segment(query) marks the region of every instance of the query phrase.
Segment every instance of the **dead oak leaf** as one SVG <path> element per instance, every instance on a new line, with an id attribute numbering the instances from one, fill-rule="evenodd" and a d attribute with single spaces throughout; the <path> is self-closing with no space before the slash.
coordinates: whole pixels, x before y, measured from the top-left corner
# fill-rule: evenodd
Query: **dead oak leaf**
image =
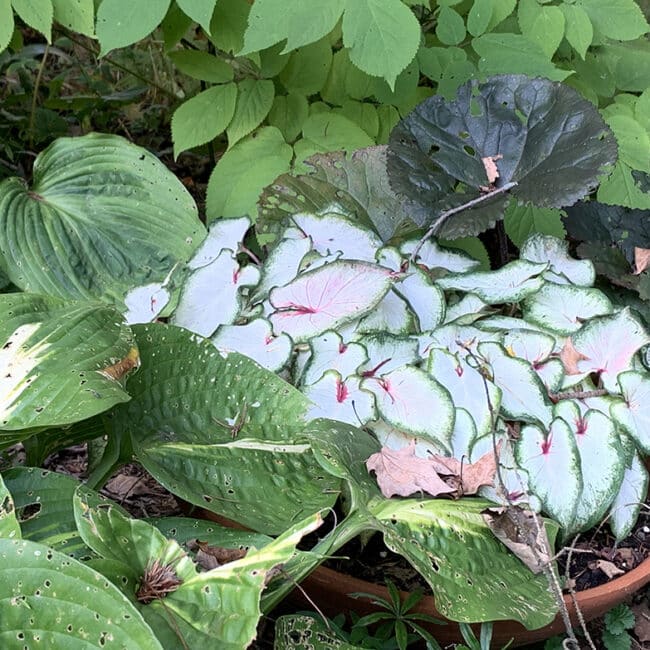
<path id="1" fill-rule="evenodd" d="M 588 357 L 577 350 L 574 346 L 571 338 L 568 337 L 560 353 L 560 359 L 564 367 L 566 374 L 570 375 L 581 374 L 582 371 L 578 368 L 578 362 L 582 360 L 588 360 Z"/>
<path id="2" fill-rule="evenodd" d="M 378 485 L 383 495 L 388 498 L 395 496 L 408 496 L 420 492 L 425 492 L 433 496 L 452 493 L 457 490 L 441 479 L 435 471 L 431 460 L 417 457 L 415 453 L 415 441 L 411 441 L 408 446 L 398 450 L 394 450 L 384 447 L 378 452 L 370 456 L 366 462 L 367 470 L 375 472 Z"/>
<path id="3" fill-rule="evenodd" d="M 436 455 L 432 455 L 431 459 L 433 462 L 435 471 L 451 485 L 455 485 L 459 496 L 476 494 L 481 486 L 493 486 L 496 473 L 496 457 L 494 451 L 489 451 L 473 463 L 462 462 L 455 458 Z M 501 444 L 499 441 L 496 452 L 498 456 Z"/>
<path id="4" fill-rule="evenodd" d="M 650 265 L 650 249 L 634 247 L 634 258 L 635 266 L 634 275 L 638 275 L 647 269 Z"/>

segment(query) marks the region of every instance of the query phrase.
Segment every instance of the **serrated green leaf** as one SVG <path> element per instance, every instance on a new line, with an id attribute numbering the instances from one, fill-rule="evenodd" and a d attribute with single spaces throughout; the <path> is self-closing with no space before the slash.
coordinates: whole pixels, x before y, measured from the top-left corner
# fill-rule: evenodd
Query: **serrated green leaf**
<path id="1" fill-rule="evenodd" d="M 487 31 L 493 31 L 495 27 L 512 14 L 517 5 L 517 0 L 492 0 L 493 4 L 493 9 L 492 14 Z"/>
<path id="2" fill-rule="evenodd" d="M 520 247 L 532 233 L 540 233 L 562 238 L 566 234 L 562 222 L 562 213 L 559 209 L 537 207 L 530 204 L 520 204 L 516 201 L 511 201 L 504 214 L 504 225 L 508 236 L 516 246 Z"/>
<path id="3" fill-rule="evenodd" d="M 650 193 L 642 191 L 632 175 L 632 169 L 622 161 L 617 161 L 611 174 L 598 186 L 597 197 L 598 201 L 604 204 L 616 206 L 621 206 L 634 209 L 646 210 L 650 209 Z"/>
<path id="4" fill-rule="evenodd" d="M 200 25 L 208 34 L 210 31 L 210 24 L 212 16 L 217 0 L 176 0 L 177 3 L 181 10 L 194 21 Z"/>
<path id="5" fill-rule="evenodd" d="M 332 51 L 327 37 L 319 41 L 302 47 L 291 54 L 289 61 L 278 76 L 280 82 L 289 91 L 309 96 L 319 92 L 323 88 L 328 76 L 332 60 Z"/>
<path id="6" fill-rule="evenodd" d="M 215 8 L 210 26 L 209 39 L 220 49 L 232 53 L 238 52 L 242 49 L 244 41 L 244 34 L 246 30 L 251 4 L 240 0 L 218 0 Z"/>
<path id="7" fill-rule="evenodd" d="M 183 73 L 194 78 L 212 83 L 226 83 L 233 80 L 234 74 L 232 66 L 227 63 L 222 59 L 203 51 L 186 49 L 170 52 L 168 55 L 176 67 Z"/>
<path id="8" fill-rule="evenodd" d="M 14 17 L 11 4 L 11 0 L 0 0 L 0 53 L 10 44 L 14 31 Z"/>
<path id="9" fill-rule="evenodd" d="M 223 217 L 237 217 L 248 214 L 253 220 L 257 214 L 257 200 L 263 188 L 289 169 L 292 156 L 292 149 L 284 140 L 280 131 L 274 127 L 266 127 L 238 143 L 221 157 L 210 177 L 207 193 L 207 208 L 208 220 Z"/>
<path id="10" fill-rule="evenodd" d="M 352 100 L 346 100 L 340 108 L 334 108 L 331 113 L 343 115 L 362 128 L 370 138 L 374 141 L 378 134 L 379 128 L 379 120 L 376 107 L 371 104 Z"/>
<path id="11" fill-rule="evenodd" d="M 646 129 L 633 118 L 623 115 L 614 115 L 606 118 L 606 122 L 612 130 L 617 140 L 618 145 L 619 159 L 632 169 L 644 171 L 650 174 L 650 135 Z"/>
<path id="12" fill-rule="evenodd" d="M 275 93 L 275 88 L 272 80 L 245 79 L 237 83 L 237 98 L 233 117 L 227 129 L 228 143 L 229 149 L 240 140 L 260 125 L 271 109 Z"/>
<path id="13" fill-rule="evenodd" d="M 453 8 L 442 6 L 439 12 L 435 31 L 436 35 L 441 42 L 447 45 L 458 45 L 464 40 L 466 33 L 465 24 L 463 19 Z"/>
<path id="14" fill-rule="evenodd" d="M 598 51 L 595 61 L 598 65 L 600 77 L 608 77 L 613 85 L 620 90 L 635 92 L 641 92 L 650 86 L 650 40 L 641 38 L 636 40 L 627 42 L 606 42 Z"/>
<path id="15" fill-rule="evenodd" d="M 291 91 L 288 95 L 276 95 L 267 118 L 269 125 L 279 129 L 287 142 L 293 142 L 301 132 L 303 125 L 309 114 L 308 102 L 305 96 Z"/>
<path id="16" fill-rule="evenodd" d="M 172 3 L 165 17 L 161 23 L 160 28 L 162 33 L 165 52 L 169 53 L 180 41 L 187 32 L 192 24 L 192 20 L 184 13 L 180 9 L 176 3 Z"/>
<path id="17" fill-rule="evenodd" d="M 93 0 L 78 0 L 71 2 L 68 0 L 52 0 L 55 21 L 73 31 L 92 37 L 95 31 L 95 9 Z"/>
<path id="18" fill-rule="evenodd" d="M 565 17 L 559 7 L 553 6 L 541 6 L 534 0 L 521 0 L 518 4 L 518 17 L 522 34 L 537 44 L 548 57 L 552 57 L 563 39 L 565 31 Z"/>
<path id="19" fill-rule="evenodd" d="M 565 27 L 565 35 L 567 40 L 584 61 L 586 53 L 593 40 L 593 27 L 590 19 L 587 13 L 581 6 L 573 4 L 562 3 L 559 7 L 563 14 L 566 22 Z"/>
<path id="20" fill-rule="evenodd" d="M 51 40 L 51 31 L 54 12 L 52 0 L 11 0 L 13 8 L 17 15 L 28 25 L 43 34 L 49 43 Z"/>
<path id="21" fill-rule="evenodd" d="M 170 0 L 149 0 L 146 4 L 129 0 L 103 0 L 97 11 L 96 31 L 101 47 L 101 57 L 114 49 L 130 45 L 140 40 L 149 34 L 158 26 L 165 16 L 170 4 Z"/>
<path id="22" fill-rule="evenodd" d="M 0 538 L 21 538 L 21 532 L 20 525 L 17 519 L 15 506 L 13 498 L 6 486 L 1 475 L 0 477 Z"/>
<path id="23" fill-rule="evenodd" d="M 625 41 L 635 39 L 648 32 L 649 26 L 638 4 L 632 0 L 577 0 L 576 4 L 587 13 L 595 29 L 603 35 L 612 39 Z"/>
<path id="24" fill-rule="evenodd" d="M 650 87 L 649 89 L 644 90 L 637 100 L 635 108 L 635 119 L 650 133 Z"/>
<path id="25" fill-rule="evenodd" d="M 476 0 L 472 5 L 467 17 L 467 29 L 472 36 L 481 36 L 487 29 L 491 19 L 493 11 L 493 0 Z"/>
<path id="26" fill-rule="evenodd" d="M 349 119 L 339 114 L 331 113 L 320 113 L 312 115 L 304 122 L 302 131 L 305 138 L 316 144 L 323 151 L 331 151 L 342 150 L 351 151 L 373 145 L 374 142 L 366 132 Z"/>

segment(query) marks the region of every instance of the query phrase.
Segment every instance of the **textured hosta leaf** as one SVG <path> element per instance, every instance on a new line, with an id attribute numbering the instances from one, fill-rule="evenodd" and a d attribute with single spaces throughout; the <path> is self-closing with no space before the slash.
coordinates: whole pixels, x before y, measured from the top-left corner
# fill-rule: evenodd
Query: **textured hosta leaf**
<path id="1" fill-rule="evenodd" d="M 366 317 L 362 319 L 357 327 L 357 331 L 361 333 L 378 333 L 385 332 L 396 335 L 401 335 L 410 333 L 414 331 L 416 322 L 414 313 L 407 302 L 400 297 L 395 291 L 390 290 Z"/>
<path id="2" fill-rule="evenodd" d="M 580 457 L 574 434 L 568 424 L 562 418 L 557 418 L 552 421 L 547 433 L 535 426 L 525 426 L 516 447 L 516 455 L 519 465 L 528 472 L 531 490 L 541 500 L 544 510 L 566 530 L 570 530 L 574 520 L 578 502 L 581 497 L 583 486 L 580 465 Z"/>
<path id="3" fill-rule="evenodd" d="M 121 593 L 118 588 L 100 574 L 69 556 L 32 541 L 0 539 L 0 601 L 4 602 L 2 619 L 0 623 L 0 644 L 6 648 L 19 648 L 34 642 L 53 647 L 73 647 L 132 648 L 136 650 L 162 650 L 161 644 L 130 600 Z"/>
<path id="4" fill-rule="evenodd" d="M 276 643 L 285 650 L 308 650 L 312 645 L 311 638 L 317 638 L 321 650 L 358 650 L 362 647 L 347 642 L 334 630 L 332 626 L 319 617 L 308 614 L 291 614 L 280 616 L 276 621 L 274 632 Z"/>
<path id="5" fill-rule="evenodd" d="M 506 302 L 517 302 L 540 289 L 544 282 L 540 276 L 549 265 L 529 262 L 525 260 L 515 260 L 496 271 L 476 272 L 448 275 L 437 280 L 438 286 L 445 290 L 470 291 L 474 293 L 487 303 L 494 304 Z"/>
<path id="6" fill-rule="evenodd" d="M 187 265 L 189 269 L 196 269 L 204 267 L 216 260 L 224 249 L 228 249 L 234 253 L 237 253 L 247 231 L 251 225 L 249 217 L 218 219 L 209 226 L 209 230 L 205 239 L 189 261 Z"/>
<path id="7" fill-rule="evenodd" d="M 635 442 L 644 453 L 650 453 L 650 379 L 647 374 L 636 371 L 622 372 L 618 377 L 618 383 L 625 402 L 617 402 L 611 406 L 611 414 L 616 421 Z"/>
<path id="8" fill-rule="evenodd" d="M 302 391 L 315 405 L 309 412 L 309 418 L 326 418 L 343 422 L 357 426 L 362 426 L 371 420 L 377 419 L 374 395 L 366 389 L 361 388 L 361 378 L 353 376 L 343 378 L 336 370 L 329 370 L 317 381 L 304 387 Z"/>
<path id="9" fill-rule="evenodd" d="M 262 318 L 257 318 L 244 325 L 221 325 L 211 339 L 217 348 L 229 352 L 237 352 L 253 359 L 263 367 L 272 371 L 279 371 L 289 359 L 293 348 L 290 338 L 286 335 L 274 336 L 269 321 Z"/>
<path id="10" fill-rule="evenodd" d="M 625 470 L 620 489 L 611 506 L 608 522 L 612 531 L 618 540 L 622 540 L 629 535 L 637 520 L 641 508 L 647 496 L 648 486 L 648 472 L 639 455 L 635 453 L 630 464 Z"/>
<path id="11" fill-rule="evenodd" d="M 21 532 L 20 525 L 16 517 L 16 512 L 14 500 L 0 475 L 0 538 L 21 538 Z"/>
<path id="12" fill-rule="evenodd" d="M 481 511 L 491 504 L 481 499 L 455 501 L 443 500 L 385 499 L 374 503 L 372 513 L 377 518 L 387 546 L 405 557 L 427 581 L 436 595 L 436 606 L 443 615 L 452 620 L 467 621 L 496 620 L 517 620 L 533 629 L 546 624 L 553 618 L 556 606 L 545 576 L 531 574 L 521 561 L 496 539 L 483 520 Z M 449 552 L 450 547 L 458 551 L 451 557 Z M 555 530 L 550 526 L 549 538 Z"/>
<path id="13" fill-rule="evenodd" d="M 503 345 L 508 352 L 513 356 L 521 358 L 529 362 L 535 369 L 545 361 L 546 361 L 556 346 L 556 341 L 554 337 L 549 334 L 521 329 L 512 329 L 504 334 Z"/>
<path id="14" fill-rule="evenodd" d="M 454 421 L 454 405 L 446 389 L 421 370 L 412 366 L 404 366 L 377 377 L 368 377 L 362 383 L 362 387 L 375 394 L 379 414 L 392 425 L 406 432 L 423 437 L 443 446 L 449 447 Z M 422 404 L 428 404 L 427 410 L 422 408 Z M 436 414 L 435 418 L 431 417 L 432 412 Z"/>
<path id="15" fill-rule="evenodd" d="M 302 376 L 302 383 L 308 385 L 318 381 L 327 370 L 336 370 L 344 380 L 355 373 L 359 367 L 368 360 L 368 354 L 365 347 L 358 343 L 344 343 L 342 338 L 336 331 L 328 331 L 320 336 L 311 338 L 309 342 L 312 353 Z"/>
<path id="16" fill-rule="evenodd" d="M 596 187 L 600 176 L 616 160 L 616 143 L 593 105 L 567 86 L 544 79 L 531 79 L 522 75 L 499 75 L 482 84 L 472 82 L 460 87 L 456 101 L 446 102 L 441 96 L 434 96 L 422 103 L 393 130 L 389 146 L 388 169 L 392 187 L 409 197 L 424 188 L 440 187 L 436 166 L 472 188 L 489 185 L 482 159 L 488 156 L 503 155 L 497 162 L 500 184 L 512 181 L 519 183 L 512 191 L 520 200 L 544 207 L 559 207 L 573 203 Z M 495 39 L 516 35 L 490 34 L 475 40 Z"/>
<path id="17" fill-rule="evenodd" d="M 610 301 L 601 291 L 597 289 L 554 284 L 546 284 L 535 293 L 526 298 L 523 309 L 526 319 L 559 334 L 567 335 L 578 331 L 582 326 L 584 322 L 594 317 L 612 314 L 613 308 Z"/>
<path id="18" fill-rule="evenodd" d="M 580 286 L 592 286 L 595 280 L 595 270 L 589 260 L 577 260 L 568 255 L 568 242 L 553 236 L 540 234 L 534 234 L 525 241 L 520 250 L 520 257 L 531 262 L 542 263 L 549 263 L 549 269 L 543 273 L 543 277 L 550 282 L 558 284 L 572 284 Z"/>
<path id="19" fill-rule="evenodd" d="M 379 302 L 390 288 L 392 281 L 391 272 L 387 269 L 358 261 L 337 261 L 303 274 L 285 286 L 273 289 L 270 294 L 271 303 L 276 310 L 271 314 L 270 319 L 276 333 L 285 332 L 295 341 L 301 341 L 360 317 L 371 311 Z"/>
<path id="20" fill-rule="evenodd" d="M 171 322 L 203 336 L 211 336 L 220 325 L 233 323 L 239 313 L 241 306 L 241 291 L 243 287 L 256 285 L 260 277 L 259 269 L 252 265 L 240 267 L 230 250 L 224 249 L 214 261 L 193 271 L 184 284 L 177 307 L 172 316 Z"/>
<path id="21" fill-rule="evenodd" d="M 363 376 L 368 377 L 385 374 L 407 364 L 417 364 L 420 359 L 417 340 L 412 338 L 402 338 L 383 333 L 382 334 L 368 335 L 363 337 L 362 341 L 367 353 L 367 362 L 359 367 L 359 371 Z"/>
<path id="22" fill-rule="evenodd" d="M 396 284 L 393 290 L 406 300 L 409 306 L 416 316 L 420 331 L 434 330 L 444 320 L 445 312 L 445 298 L 441 289 L 432 282 L 423 270 L 416 268 L 402 280 Z"/>
<path id="23" fill-rule="evenodd" d="M 522 359 L 511 357 L 503 346 L 497 343 L 485 342 L 478 345 L 479 353 L 487 360 L 494 384 L 501 389 L 502 394 L 501 405 L 503 411 L 512 419 L 528 422 L 538 421 L 547 426 L 551 423 L 552 413 L 544 387 L 530 364 Z"/>
<path id="24" fill-rule="evenodd" d="M 162 281 L 176 263 L 186 261 L 203 238 L 205 231 L 198 219 L 194 201 L 179 181 L 153 155 L 118 136 L 92 134 L 77 138 L 60 138 L 38 156 L 35 162 L 32 188 L 27 189 L 16 177 L 0 183 L 0 253 L 10 280 L 22 290 L 73 299 L 107 299 L 121 303 L 126 290 L 153 281 Z"/>
<path id="25" fill-rule="evenodd" d="M 440 247 L 435 240 L 429 238 L 421 247 L 415 260 L 416 264 L 421 265 L 430 270 L 439 269 L 444 269 L 452 273 L 463 273 L 476 270 L 481 263 L 459 252 L 456 252 Z M 405 255 L 411 256 L 420 240 L 410 240 L 400 245 L 400 251 Z"/>
<path id="26" fill-rule="evenodd" d="M 121 317 L 113 308 L 97 303 L 67 303 L 59 299 L 31 294 L 0 294 L 0 366 L 3 370 L 0 380 L 0 430 L 10 431 L 68 424 L 96 415 L 129 398 L 123 387 L 123 375 L 138 365 L 138 355 L 130 329 L 121 323 Z"/>

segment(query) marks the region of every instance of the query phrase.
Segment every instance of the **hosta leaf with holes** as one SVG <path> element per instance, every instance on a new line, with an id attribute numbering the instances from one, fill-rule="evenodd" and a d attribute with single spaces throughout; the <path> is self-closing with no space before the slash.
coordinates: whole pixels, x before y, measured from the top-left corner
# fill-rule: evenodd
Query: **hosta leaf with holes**
<path id="1" fill-rule="evenodd" d="M 58 139 L 36 158 L 32 186 L 28 189 L 18 178 L 10 178 L 0 183 L 0 259 L 11 281 L 22 290 L 73 299 L 103 299 L 120 304 L 126 291 L 145 283 L 163 281 L 175 264 L 186 262 L 205 235 L 193 199 L 177 178 L 152 154 L 118 136 L 91 134 L 83 137 Z"/>
<path id="2" fill-rule="evenodd" d="M 446 303 L 444 295 L 441 289 L 431 281 L 429 277 L 423 270 L 416 267 L 394 286 L 394 291 L 404 299 L 415 314 L 420 331 L 427 331 L 435 329 L 444 320 Z"/>
<path id="3" fill-rule="evenodd" d="M 319 380 L 327 370 L 335 370 L 344 379 L 355 373 L 359 367 L 367 361 L 368 357 L 365 347 L 358 343 L 344 343 L 342 338 L 337 332 L 329 331 L 320 336 L 311 338 L 309 342 L 312 354 L 305 368 L 302 378 L 302 383 L 306 385 L 312 384 Z"/>
<path id="4" fill-rule="evenodd" d="M 624 400 L 611 405 L 611 413 L 616 421 L 635 442 L 644 453 L 650 453 L 650 379 L 647 374 L 636 371 L 629 371 L 619 374 L 618 381 Z"/>
<path id="5" fill-rule="evenodd" d="M 281 615 L 275 622 L 274 633 L 277 645 L 285 650 L 307 650 L 314 647 L 312 639 L 318 638 L 319 650 L 360 650 L 361 646 L 354 645 L 345 641 L 328 622 L 319 617 L 308 614 Z"/>
<path id="6" fill-rule="evenodd" d="M 270 317 L 276 335 L 284 331 L 295 341 L 301 341 L 363 316 L 371 311 L 389 290 L 392 283 L 392 275 L 389 269 L 359 261 L 337 261 L 305 273 L 283 287 L 275 287 L 270 294 L 270 301 L 275 310 Z"/>
<path id="7" fill-rule="evenodd" d="M 371 510 L 388 547 L 406 558 L 426 580 L 436 595 L 436 606 L 443 615 L 454 621 L 516 620 L 531 628 L 541 627 L 553 619 L 556 609 L 555 599 L 549 590 L 546 577 L 542 574 L 535 575 L 493 535 L 483 520 L 481 513 L 491 503 L 481 499 L 454 501 L 438 499 L 421 500 L 405 499 L 384 499 L 373 502 Z M 556 529 L 554 523 L 548 522 L 547 529 L 552 544 Z M 453 548 L 453 555 L 448 551 Z"/>
<path id="8" fill-rule="evenodd" d="M 16 512 L 14 500 L 0 475 L 0 538 L 21 538 L 21 532 L 20 525 L 16 516 Z"/>
<path id="9" fill-rule="evenodd" d="M 183 327 L 203 336 L 211 336 L 220 325 L 233 323 L 240 311 L 242 299 L 240 290 L 244 287 L 257 285 L 260 277 L 258 268 L 251 265 L 241 267 L 230 250 L 224 248 L 214 261 L 193 271 L 185 282 L 176 308 L 170 321 L 174 324 Z"/>
<path id="10" fill-rule="evenodd" d="M 621 540 L 628 536 L 637 520 L 640 510 L 647 496 L 649 479 L 647 469 L 637 453 L 635 453 L 630 464 L 625 470 L 619 491 L 612 503 L 608 523 L 617 540 Z"/>
<path id="11" fill-rule="evenodd" d="M 121 322 L 121 316 L 111 307 L 97 303 L 73 302 L 32 294 L 0 294 L 0 365 L 3 369 L 0 379 L 0 428 L 3 432 L 25 430 L 70 424 L 100 413 L 129 398 L 123 387 L 123 376 L 138 365 L 139 359 L 130 329 Z"/>
<path id="12" fill-rule="evenodd" d="M 419 250 L 415 261 L 417 265 L 423 266 L 430 270 L 440 269 L 444 269 L 452 273 L 465 273 L 474 270 L 478 268 L 481 263 L 460 252 L 454 251 L 446 249 L 438 245 L 436 241 L 430 239 L 425 241 Z M 420 240 L 410 240 L 401 244 L 400 249 L 401 253 L 406 256 L 410 256 L 418 245 Z"/>
<path id="13" fill-rule="evenodd" d="M 0 601 L 4 603 L 2 619 L 0 623 L 0 645 L 4 648 L 21 648 L 33 642 L 51 647 L 78 647 L 127 648 L 135 650 L 162 650 L 162 646 L 135 606 L 105 577 L 69 556 L 32 541 L 0 539 Z"/>
<path id="14" fill-rule="evenodd" d="M 375 395 L 378 410 L 381 416 L 394 426 L 406 432 L 422 437 L 449 448 L 455 415 L 453 403 L 447 390 L 422 370 L 411 366 L 402 367 L 376 377 L 368 377 L 361 383 L 362 387 Z M 423 409 L 421 404 L 427 404 L 427 408 Z"/>
<path id="15" fill-rule="evenodd" d="M 497 75 L 483 83 L 469 82 L 460 88 L 454 102 L 446 102 L 442 96 L 434 96 L 419 104 L 392 132 L 389 145 L 388 171 L 393 189 L 406 196 L 424 196 L 422 203 L 431 206 L 441 197 L 440 169 L 471 188 L 489 185 L 482 158 L 504 156 L 496 162 L 499 174 L 499 183 L 518 182 L 512 193 L 521 201 L 544 207 L 559 207 L 572 204 L 596 188 L 600 177 L 616 160 L 616 141 L 593 105 L 568 86 L 542 78 L 532 79 L 523 75 Z"/>
<path id="16" fill-rule="evenodd" d="M 540 276 L 547 269 L 547 264 L 532 263 L 524 260 L 515 260 L 496 271 L 476 272 L 448 275 L 437 280 L 437 284 L 444 290 L 467 291 L 473 292 L 486 302 L 492 304 L 507 302 L 517 302 L 540 289 L 544 282 Z"/>
<path id="17" fill-rule="evenodd" d="M 229 218 L 216 220 L 211 223 L 206 238 L 187 263 L 188 268 L 194 270 L 207 266 L 216 260 L 225 248 L 237 254 L 247 231 L 252 224 L 248 216 L 239 218 Z"/>
<path id="18" fill-rule="evenodd" d="M 272 371 L 279 371 L 287 362 L 291 354 L 293 346 L 290 338 L 285 333 L 274 337 L 269 321 L 262 318 L 257 318 L 244 325 L 221 325 L 211 339 L 217 348 L 229 352 L 237 352 L 253 359 L 263 367 Z"/>
<path id="19" fill-rule="evenodd" d="M 540 288 L 537 292 L 525 299 L 523 309 L 526 319 L 538 324 L 547 329 L 562 335 L 568 335 L 578 331 L 582 326 L 584 322 L 594 317 L 607 315 L 612 313 L 613 309 L 611 302 L 599 289 L 553 284 L 549 283 Z"/>
<path id="20" fill-rule="evenodd" d="M 516 449 L 516 457 L 520 467 L 528 472 L 531 491 L 540 499 L 546 512 L 561 525 L 563 529 L 570 531 L 574 521 L 577 507 L 582 494 L 583 484 L 581 473 L 580 457 L 574 434 L 568 424 L 561 418 L 554 418 L 547 432 L 535 426 L 530 425 L 523 427 Z"/>
<path id="21" fill-rule="evenodd" d="M 552 417 L 552 413 L 545 389 L 530 363 L 520 358 L 512 357 L 501 344 L 489 342 L 484 342 L 478 344 L 478 351 L 488 364 L 492 380 L 501 390 L 501 406 L 503 411 L 510 419 L 521 420 L 525 422 L 540 422 L 546 426 L 550 424 Z"/>

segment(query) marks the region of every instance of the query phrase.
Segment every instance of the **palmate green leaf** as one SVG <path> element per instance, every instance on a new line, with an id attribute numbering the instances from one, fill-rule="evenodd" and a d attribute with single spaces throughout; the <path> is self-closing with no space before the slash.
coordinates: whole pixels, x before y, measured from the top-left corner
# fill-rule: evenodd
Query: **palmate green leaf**
<path id="1" fill-rule="evenodd" d="M 275 93 L 275 88 L 272 80 L 265 80 L 245 79 L 237 83 L 237 98 L 233 117 L 227 128 L 228 144 L 229 148 L 251 132 L 262 122 L 269 112 L 272 106 Z"/>
<path id="2" fill-rule="evenodd" d="M 135 650 L 162 650 L 161 644 L 133 604 L 105 577 L 72 558 L 33 541 L 0 539 L 0 599 L 3 603 L 3 613 L 0 625 L 0 645 L 8 650 L 20 650 L 31 643 L 52 647 L 75 647 L 129 648 Z"/>
<path id="3" fill-rule="evenodd" d="M 633 0 L 577 0 L 576 5 L 584 10 L 589 17 L 595 29 L 603 35 L 612 39 L 625 41 L 635 39 L 648 32 L 649 26 L 638 4 Z"/>
<path id="4" fill-rule="evenodd" d="M 212 83 L 226 83 L 232 81 L 234 76 L 233 67 L 222 59 L 207 52 L 187 49 L 189 50 L 179 50 L 171 52 L 168 55 L 178 69 L 185 74 L 194 78 Z"/>
<path id="5" fill-rule="evenodd" d="M 52 0 L 55 21 L 73 31 L 89 36 L 94 36 L 95 28 L 95 9 L 93 0 L 77 0 L 73 3 L 68 0 Z"/>
<path id="6" fill-rule="evenodd" d="M 97 18 L 96 31 L 101 47 L 101 57 L 114 49 L 130 45 L 140 40 L 149 34 L 158 26 L 165 16 L 170 4 L 170 0 L 148 0 L 146 4 L 129 0 L 102 0 L 97 11 Z"/>
<path id="7" fill-rule="evenodd" d="M 77 138 L 59 138 L 36 158 L 32 186 L 28 189 L 18 178 L 10 178 L 0 183 L 0 263 L 13 283 L 22 290 L 73 299 L 104 299 L 121 305 L 126 291 L 147 282 L 164 280 L 175 264 L 186 261 L 203 238 L 205 231 L 197 216 L 196 206 L 191 196 L 176 177 L 152 154 L 118 136 L 91 134 Z"/>
<path id="8" fill-rule="evenodd" d="M 14 17 L 11 4 L 11 0 L 0 0 L 0 52 L 2 52 L 10 43 L 14 30 Z"/>
<path id="9" fill-rule="evenodd" d="M 110 307 L 94 303 L 66 303 L 61 300 L 33 294 L 14 293 L 0 295 L 0 339 L 3 343 L 0 358 L 4 370 L 0 382 L 0 429 L 7 431 L 31 430 L 42 427 L 66 425 L 96 415 L 129 398 L 120 382 L 125 372 L 137 366 L 138 356 L 130 329 L 122 323 L 118 313 Z"/>
<path id="10" fill-rule="evenodd" d="M 13 498 L 6 486 L 1 475 L 0 475 L 0 538 L 19 538 L 22 536 L 19 522 L 16 517 L 15 507 Z"/>
<path id="11" fill-rule="evenodd" d="M 177 0 L 177 4 L 183 12 L 204 28 L 205 32 L 210 33 L 210 24 L 212 16 L 217 0 Z"/>
<path id="12" fill-rule="evenodd" d="M 52 0 L 11 0 L 13 8 L 17 15 L 28 25 L 43 34 L 49 43 L 51 39 L 51 30 L 53 18 L 53 5 Z"/>

